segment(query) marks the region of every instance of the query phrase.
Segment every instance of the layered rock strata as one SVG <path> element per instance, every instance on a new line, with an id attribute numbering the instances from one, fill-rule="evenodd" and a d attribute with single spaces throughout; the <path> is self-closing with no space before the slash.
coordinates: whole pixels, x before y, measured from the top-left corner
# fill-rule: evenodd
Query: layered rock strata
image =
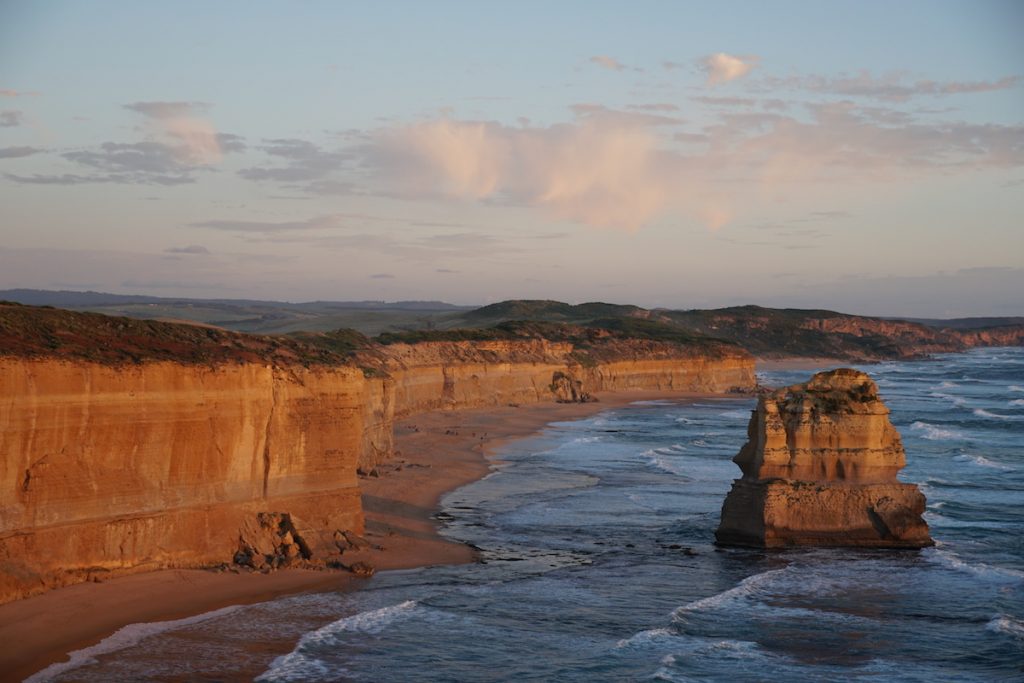
<path id="1" fill-rule="evenodd" d="M 276 368 L 252 363 L 207 367 L 158 362 L 116 367 L 84 362 L 0 359 L 0 602 L 48 588 L 128 569 L 205 565 L 230 560 L 249 521 L 261 513 L 285 513 L 310 546 L 330 544 L 333 529 L 363 531 L 363 522 L 356 468 L 362 445 L 365 393 L 364 373 L 355 368 Z"/>
<path id="2" fill-rule="evenodd" d="M 82 358 L 0 355 L 0 603 L 50 588 L 118 573 L 160 568 L 205 566 L 234 561 L 261 569 L 294 562 L 330 563 L 337 555 L 339 537 L 362 534 L 364 522 L 357 474 L 391 455 L 394 419 L 425 411 L 561 400 L 582 400 L 598 390 L 662 389 L 721 392 L 755 387 L 754 362 L 747 353 L 727 347 L 710 352 L 654 342 L 617 342 L 600 358 L 581 358 L 571 344 L 526 340 L 494 342 L 438 342 L 392 346 L 380 351 L 378 368 L 303 363 L 288 358 L 303 350 L 285 347 L 271 358 L 246 357 L 202 363 L 165 360 L 95 361 Z M 209 358 L 227 343 L 243 343 L 211 332 Z"/>
<path id="3" fill-rule="evenodd" d="M 677 345 L 646 340 L 607 342 L 600 358 L 580 358 L 573 343 L 536 340 L 429 342 L 387 345 L 379 362 L 384 377 L 367 377 L 369 399 L 364 408 L 364 442 L 358 466 L 367 472 L 392 454 L 393 420 L 431 410 L 477 408 L 554 401 L 583 402 L 604 391 L 668 391 L 718 393 L 752 390 L 756 385 L 753 358 L 741 350 L 725 347 L 701 354 Z"/>
<path id="4" fill-rule="evenodd" d="M 734 459 L 743 472 L 725 499 L 716 538 L 719 544 L 774 548 L 792 546 L 848 546 L 917 548 L 933 544 L 923 517 L 925 498 L 916 485 L 898 482 L 896 476 L 906 463 L 901 438 L 889 419 L 889 411 L 879 397 L 875 383 L 866 374 L 848 368 L 815 374 L 809 382 L 786 388 L 760 398 L 748 427 L 748 440 Z"/>

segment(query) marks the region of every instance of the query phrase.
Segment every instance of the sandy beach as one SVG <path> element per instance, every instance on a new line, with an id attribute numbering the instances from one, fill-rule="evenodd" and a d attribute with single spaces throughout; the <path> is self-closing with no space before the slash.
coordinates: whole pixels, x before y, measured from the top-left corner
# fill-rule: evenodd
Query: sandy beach
<path id="1" fill-rule="evenodd" d="M 673 392 L 632 392 L 600 395 L 598 402 L 582 404 L 548 403 L 462 411 L 442 411 L 417 415 L 395 423 L 396 457 L 378 469 L 378 476 L 366 476 L 361 482 L 366 520 L 366 538 L 381 549 L 361 551 L 358 557 L 380 570 L 472 562 L 474 549 L 440 538 L 433 518 L 442 495 L 489 473 L 488 454 L 508 441 L 534 434 L 550 422 L 581 418 L 609 408 L 639 400 L 695 398 L 693 394 Z M 362 580 L 344 572 L 288 569 L 269 574 L 218 572 L 199 569 L 170 569 L 124 576 L 97 583 L 79 584 L 0 606 L 0 680 L 18 681 L 56 662 L 66 661 L 67 653 L 94 645 L 128 624 L 180 619 L 233 605 L 261 602 L 286 594 L 357 589 Z M 294 644 L 283 644 L 282 655 Z"/>
<path id="2" fill-rule="evenodd" d="M 825 357 L 795 357 L 793 358 L 756 358 L 756 371 L 778 371 L 801 370 L 815 371 L 825 369 L 833 369 L 851 366 L 852 361 Z"/>

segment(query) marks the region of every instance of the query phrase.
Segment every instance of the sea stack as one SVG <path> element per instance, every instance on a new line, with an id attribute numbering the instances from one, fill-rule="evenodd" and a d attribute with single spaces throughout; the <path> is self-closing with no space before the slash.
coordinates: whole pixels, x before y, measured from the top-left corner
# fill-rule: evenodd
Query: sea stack
<path id="1" fill-rule="evenodd" d="M 735 481 L 724 503 L 716 539 L 719 544 L 772 548 L 796 546 L 846 546 L 892 548 L 918 548 L 933 545 L 924 519 L 925 498 L 916 485 L 898 482 L 896 476 L 906 463 L 901 438 L 889 419 L 889 410 L 878 396 L 877 386 L 867 374 L 851 369 L 839 369 L 816 374 L 807 383 L 794 385 L 761 397 L 748 425 L 748 440 L 734 459 L 744 474 Z"/>

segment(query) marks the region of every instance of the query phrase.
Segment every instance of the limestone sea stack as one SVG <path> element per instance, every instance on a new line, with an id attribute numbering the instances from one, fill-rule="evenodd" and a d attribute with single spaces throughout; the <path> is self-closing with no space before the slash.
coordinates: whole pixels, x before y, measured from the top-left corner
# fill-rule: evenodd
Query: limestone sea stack
<path id="1" fill-rule="evenodd" d="M 867 374 L 851 369 L 839 369 L 815 374 L 808 383 L 794 385 L 761 397 L 748 425 L 748 440 L 734 459 L 743 472 L 725 499 L 716 538 L 719 544 L 773 548 L 793 546 L 837 546 L 917 548 L 933 545 L 924 519 L 925 498 L 916 485 L 898 482 L 896 476 L 907 460 L 899 434 L 889 420 L 889 410 L 878 396 L 877 386 Z"/>

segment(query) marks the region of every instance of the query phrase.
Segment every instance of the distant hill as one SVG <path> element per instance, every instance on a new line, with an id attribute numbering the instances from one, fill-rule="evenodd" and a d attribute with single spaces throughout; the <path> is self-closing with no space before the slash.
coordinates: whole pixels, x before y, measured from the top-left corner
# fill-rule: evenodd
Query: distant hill
<path id="1" fill-rule="evenodd" d="M 467 312 L 462 316 L 462 320 L 468 322 L 484 322 L 491 323 L 509 320 L 532 320 L 556 322 L 583 322 L 600 318 L 648 317 L 649 312 L 639 307 L 631 305 L 622 305 L 594 302 L 575 305 L 549 300 L 510 300 L 489 305 Z"/>
<path id="2" fill-rule="evenodd" d="M 1017 345 L 1024 343 L 1024 318 L 983 318 L 899 320 L 852 315 L 827 310 L 775 309 L 751 305 L 705 310 L 645 309 L 637 306 L 595 302 L 572 304 L 550 300 L 509 300 L 477 308 L 432 301 L 379 302 L 369 301 L 320 301 L 297 303 L 250 300 L 169 298 L 66 291 L 0 290 L 0 299 L 161 321 L 189 321 L 236 331 L 264 334 L 321 333 L 347 328 L 369 336 L 383 335 L 380 341 L 501 338 L 512 333 L 517 336 L 542 329 L 523 325 L 508 327 L 503 323 L 546 323 L 577 326 L 646 338 L 678 341 L 715 339 L 734 343 L 761 357 L 825 357 L 857 361 L 918 357 L 934 353 L 961 351 L 976 346 Z M 546 329 L 545 334 L 558 336 L 554 330 Z"/>
<path id="3" fill-rule="evenodd" d="M 243 332 L 279 334 L 302 330 L 323 331 L 341 328 L 355 328 L 369 334 L 390 331 L 438 326 L 454 315 L 473 309 L 437 301 L 317 301 L 297 303 L 242 299 L 202 299 L 124 295 L 96 292 L 53 291 L 26 289 L 0 290 L 0 299 L 28 305 L 45 306 L 155 320 L 176 321 L 191 321 Z"/>

